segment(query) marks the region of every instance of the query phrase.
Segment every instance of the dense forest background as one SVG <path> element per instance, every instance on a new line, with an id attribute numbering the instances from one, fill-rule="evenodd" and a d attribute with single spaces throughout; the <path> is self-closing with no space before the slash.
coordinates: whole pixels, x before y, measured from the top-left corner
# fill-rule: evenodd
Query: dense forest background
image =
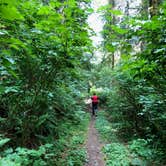
<path id="1" fill-rule="evenodd" d="M 131 141 L 135 141 L 133 148 L 140 150 L 140 154 L 157 165 L 164 165 L 166 158 L 166 110 L 166 41 L 166 3 L 158 0 L 144 0 L 136 16 L 124 15 L 121 11 L 114 9 L 114 1 L 110 1 L 108 5 L 99 9 L 105 23 L 102 33 L 103 41 L 100 47 L 105 54 L 101 58 L 101 63 L 92 63 L 91 59 L 94 57 L 95 48 L 90 37 L 95 35 L 93 31 L 89 26 L 87 22 L 87 18 L 93 11 L 90 6 L 91 0 L 69 0 L 65 1 L 55 0 L 35 0 L 31 1 L 21 0 L 0 0 L 0 7 L 0 90 L 0 166 L 18 166 L 22 165 L 26 166 L 63 165 L 81 165 L 85 162 L 86 154 L 85 149 L 78 149 L 78 144 L 84 144 L 86 130 L 89 120 L 89 116 L 85 112 L 86 108 L 84 103 L 84 99 L 90 96 L 89 92 L 95 90 L 100 97 L 102 107 L 106 110 L 108 120 L 118 122 L 118 135 L 126 142 Z M 143 145 L 148 146 L 150 150 L 144 150 Z M 119 17 L 123 18 L 119 22 Z M 100 91 L 96 90 L 100 87 Z"/>
<path id="2" fill-rule="evenodd" d="M 111 1 L 111 7 L 109 5 L 100 9 L 102 12 L 105 19 L 105 25 L 102 33 L 105 40 L 102 43 L 104 54 L 101 64 L 97 66 L 97 73 L 94 69 L 94 82 L 100 87 L 105 87 L 105 93 L 102 93 L 102 101 L 107 108 L 111 121 L 117 122 L 120 137 L 124 137 L 127 141 L 135 139 L 135 146 L 139 149 L 141 144 L 150 144 L 156 154 L 153 156 L 161 158 L 160 165 L 164 161 L 166 132 L 165 128 L 166 112 L 165 113 L 166 103 L 165 82 L 166 76 L 165 33 L 166 4 L 159 1 L 145 1 L 141 4 L 140 9 L 136 8 L 137 13 L 134 17 L 129 14 L 130 7 L 127 8 L 126 15 L 120 22 L 118 18 L 123 14 L 118 10 L 114 10 L 115 2 Z M 151 154 L 148 156 L 148 151 L 142 153 L 146 153 L 147 157 L 151 157 Z"/>

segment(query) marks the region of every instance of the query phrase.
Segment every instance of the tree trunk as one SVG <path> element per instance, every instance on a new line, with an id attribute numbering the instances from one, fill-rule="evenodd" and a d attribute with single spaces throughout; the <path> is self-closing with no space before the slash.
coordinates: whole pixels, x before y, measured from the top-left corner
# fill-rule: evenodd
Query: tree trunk
<path id="1" fill-rule="evenodd" d="M 114 69 L 115 61 L 115 53 L 112 53 L 111 56 L 111 65 L 112 69 Z M 113 5 L 112 6 L 113 9 L 115 6 L 115 0 L 109 0 L 109 4 Z M 116 18 L 113 14 L 112 24 L 114 25 L 116 22 Z"/>
<path id="2" fill-rule="evenodd" d="M 150 11 L 150 16 L 152 17 L 156 15 L 158 12 L 158 7 L 161 1 L 162 0 L 149 0 L 149 5 L 150 9 L 149 13 Z"/>

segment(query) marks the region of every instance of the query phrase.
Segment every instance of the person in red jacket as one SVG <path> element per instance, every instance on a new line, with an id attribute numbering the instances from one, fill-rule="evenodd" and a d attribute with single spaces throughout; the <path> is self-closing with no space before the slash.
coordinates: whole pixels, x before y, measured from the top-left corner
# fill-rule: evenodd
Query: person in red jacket
<path id="1" fill-rule="evenodd" d="M 91 98 L 92 102 L 92 115 L 97 115 L 97 110 L 98 106 L 99 98 L 96 94 L 95 92 Z"/>

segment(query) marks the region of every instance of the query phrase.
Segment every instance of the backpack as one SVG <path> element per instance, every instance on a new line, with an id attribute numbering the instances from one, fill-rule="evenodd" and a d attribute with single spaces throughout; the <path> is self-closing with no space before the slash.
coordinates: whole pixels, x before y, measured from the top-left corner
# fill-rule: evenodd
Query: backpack
<path id="1" fill-rule="evenodd" d="M 98 96 L 95 95 L 91 97 L 92 101 L 92 103 L 98 103 Z"/>

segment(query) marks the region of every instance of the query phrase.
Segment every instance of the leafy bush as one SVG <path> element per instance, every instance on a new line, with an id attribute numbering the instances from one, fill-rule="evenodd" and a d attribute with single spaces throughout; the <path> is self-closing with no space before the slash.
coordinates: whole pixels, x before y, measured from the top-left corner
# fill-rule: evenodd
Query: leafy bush
<path id="1" fill-rule="evenodd" d="M 112 143 L 110 144 L 106 144 L 103 149 L 103 151 L 106 155 L 106 165 L 111 166 L 121 166 L 121 165 L 125 166 L 129 166 L 130 164 L 129 156 L 129 152 L 126 147 L 121 144 L 117 143 Z"/>
<path id="2" fill-rule="evenodd" d="M 87 128 L 89 123 L 89 118 L 88 114 L 84 113 L 86 114 L 82 114 L 82 120 L 79 124 L 75 125 L 75 124 L 68 120 L 67 120 L 60 126 L 59 133 L 60 133 L 59 137 L 60 138 L 53 141 L 52 138 L 50 141 L 47 137 L 47 141 L 49 141 L 53 143 L 51 144 L 47 144 L 39 146 L 38 149 L 29 149 L 21 147 L 17 147 L 16 149 L 12 148 L 7 148 L 0 152 L 0 165 L 5 166 L 3 165 L 8 164 L 10 166 L 19 166 L 23 165 L 28 166 L 40 166 L 61 165 L 83 165 L 86 159 L 86 150 L 81 146 L 84 144 L 86 137 Z M 1 142 L 1 145 L 5 145 L 9 139 L 5 138 L 3 138 Z"/>
<path id="3" fill-rule="evenodd" d="M 9 138 L 5 138 L 1 137 L 3 138 L 0 137 L 0 148 L 8 142 L 11 140 Z"/>
<path id="4" fill-rule="evenodd" d="M 90 12 L 89 1 L 77 1 L 73 0 L 65 1 L 46 1 L 38 0 L 28 1 L 2 0 L 0 3 L 0 17 L 1 27 L 0 34 L 1 38 L 0 53 L 0 117 L 0 132 L 8 138 L 0 139 L 0 147 L 2 151 L 1 163 L 5 162 L 11 165 L 55 165 L 55 160 L 60 157 L 66 147 L 68 148 L 68 138 L 72 137 L 72 132 L 67 130 L 73 130 L 73 125 L 78 126 L 80 125 L 87 126 L 82 124 L 87 117 L 84 113 L 82 91 L 86 91 L 83 85 L 87 82 L 85 74 L 90 61 L 86 57 L 85 52 L 91 52 L 92 44 L 89 34 L 89 28 L 86 20 Z M 10 153 L 4 151 L 10 147 L 13 149 Z M 83 140 L 75 140 L 74 144 L 83 142 Z M 53 147 L 44 147 L 49 144 L 53 144 Z"/>
<path id="5" fill-rule="evenodd" d="M 80 148 L 75 150 L 74 150 L 70 152 L 69 153 L 67 159 L 67 165 L 70 166 L 75 166 L 80 165 L 80 166 L 84 164 L 85 163 L 87 154 L 86 155 L 86 150 L 82 148 L 83 149 Z"/>
<path id="6" fill-rule="evenodd" d="M 3 156 L 0 160 L 1 165 L 3 165 L 4 162 L 4 165 L 8 164 L 12 166 L 19 166 L 23 165 L 28 166 L 32 165 L 35 166 L 39 165 L 42 166 L 46 166 L 51 164 L 50 161 L 51 158 L 55 156 L 54 154 L 50 152 L 53 145 L 49 144 L 45 144 L 47 145 L 40 146 L 38 150 L 30 150 L 25 148 L 21 148 L 19 147 L 14 150 L 11 148 L 4 151 Z"/>
<path id="7" fill-rule="evenodd" d="M 100 134 L 102 139 L 106 140 L 104 141 L 109 141 L 111 140 L 114 141 L 112 140 L 116 141 L 116 139 L 115 135 L 116 129 L 112 127 L 112 124 L 111 124 L 105 119 L 104 114 L 105 114 L 104 111 L 102 111 L 98 113 L 98 117 L 96 121 L 95 125 Z"/>
<path id="8" fill-rule="evenodd" d="M 148 147 L 148 142 L 146 140 L 142 139 L 136 139 L 138 140 L 134 140 L 130 143 L 129 147 L 132 152 L 135 153 L 141 157 L 142 157 L 147 160 L 151 160 L 153 157 L 153 153 L 152 149 Z"/>
<path id="9" fill-rule="evenodd" d="M 152 150 L 155 147 L 154 153 L 158 151 L 162 152 L 161 154 L 165 153 L 166 146 L 165 142 L 166 130 L 165 122 L 166 122 L 165 114 L 166 106 L 166 94 L 165 92 L 166 88 L 165 83 L 166 77 L 165 68 L 166 54 L 164 37 L 166 34 L 165 29 L 166 23 L 165 18 L 166 14 L 165 9 L 166 4 L 164 1 L 158 8 L 158 12 L 156 12 L 154 16 L 147 20 L 141 16 L 141 11 L 139 16 L 130 17 L 119 23 L 113 22 L 115 16 L 109 6 L 106 7 L 103 12 L 104 13 L 105 25 L 103 32 L 104 41 L 103 48 L 110 56 L 105 56 L 101 64 L 96 67 L 96 76 L 98 73 L 98 77 L 95 77 L 96 86 L 108 89 L 108 93 L 105 94 L 106 98 L 106 104 L 109 108 L 107 108 L 111 121 L 118 124 L 118 134 L 125 139 L 126 142 L 138 138 L 152 141 L 149 142 Z M 118 53 L 121 55 L 116 65 L 114 56 Z M 123 34 L 119 33 L 122 29 Z M 139 50 L 135 48 L 139 46 Z M 163 154 L 161 156 L 157 158 L 163 157 Z M 114 69 L 113 71 L 110 66 Z"/>

